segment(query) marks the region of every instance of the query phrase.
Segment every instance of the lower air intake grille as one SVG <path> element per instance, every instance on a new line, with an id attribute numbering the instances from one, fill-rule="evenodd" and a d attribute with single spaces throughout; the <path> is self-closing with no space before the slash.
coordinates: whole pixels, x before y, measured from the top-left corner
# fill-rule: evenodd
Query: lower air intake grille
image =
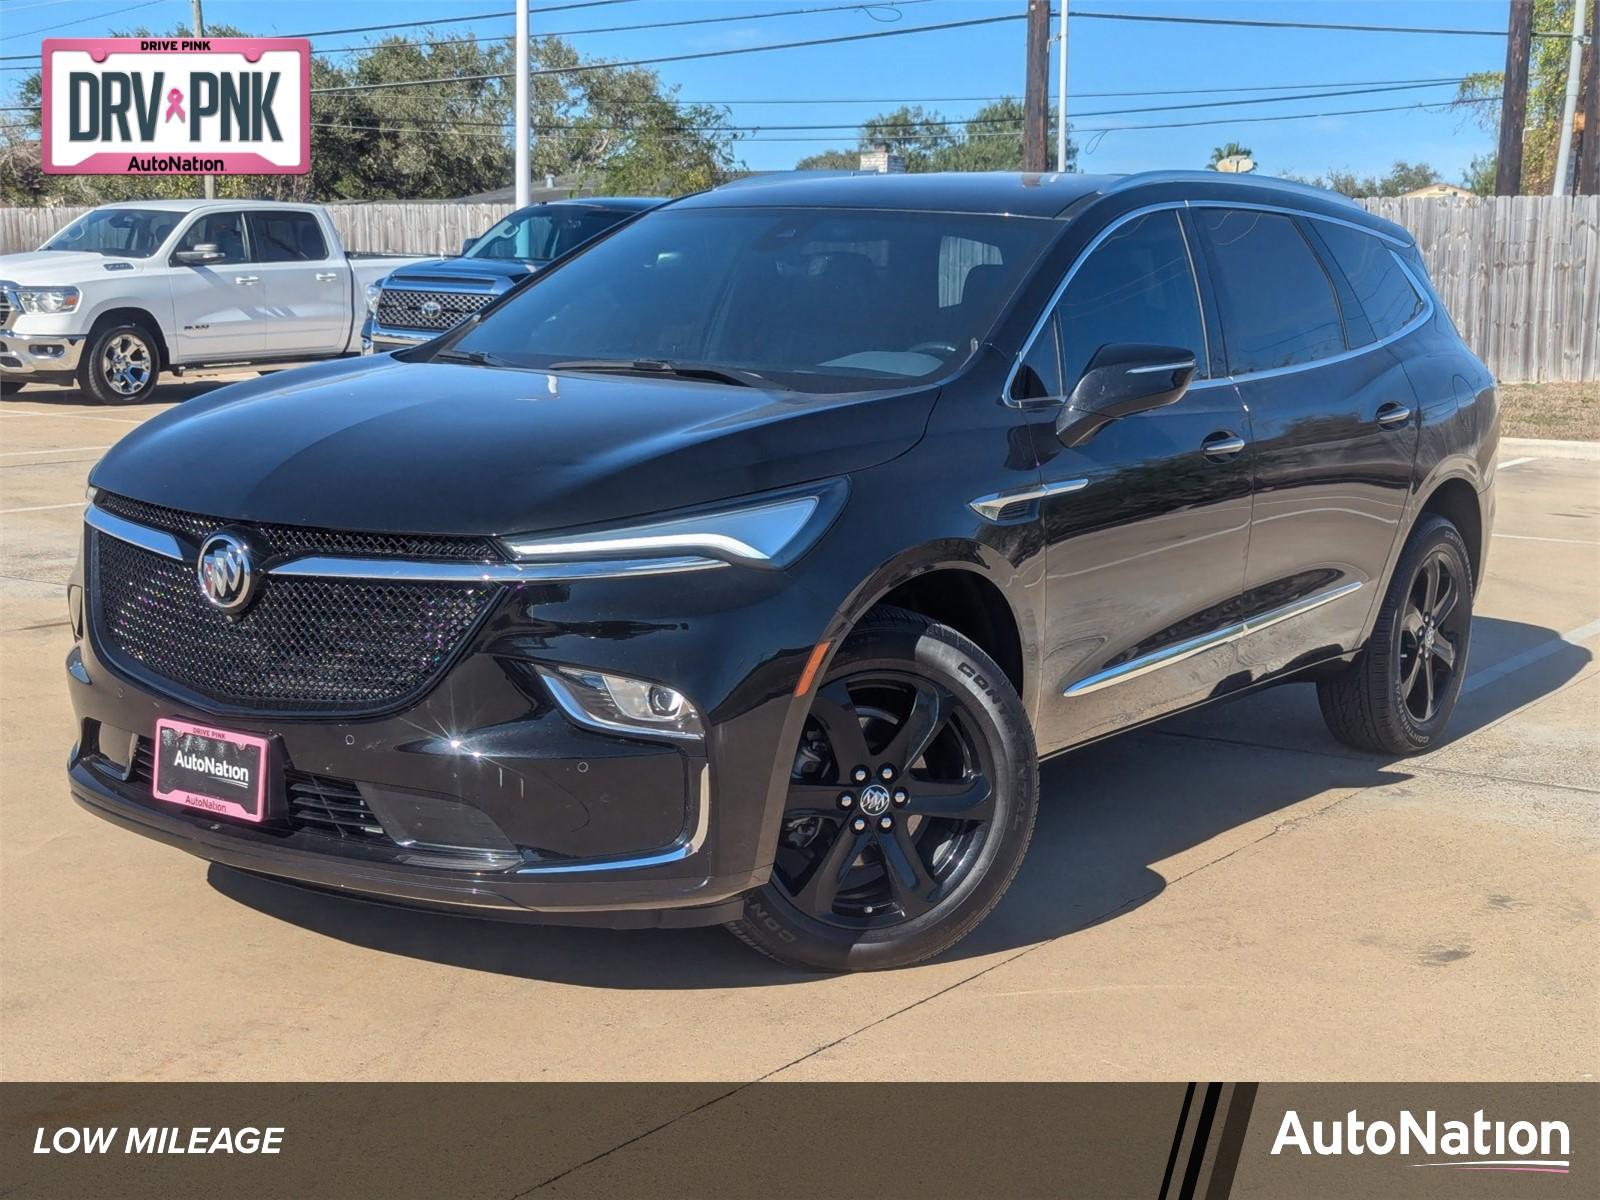
<path id="1" fill-rule="evenodd" d="M 109 659 L 134 675 L 148 674 L 195 695 L 237 709 L 298 713 L 356 713 L 394 706 L 418 694 L 437 678 L 493 601 L 494 585 L 406 583 L 267 575 L 256 600 L 234 621 L 202 600 L 193 566 L 146 551 L 99 532 L 93 536 L 90 582 L 94 628 Z"/>
<path id="2" fill-rule="evenodd" d="M 368 807 L 355 785 L 347 781 L 299 773 L 291 771 L 286 782 L 290 822 L 298 827 L 343 838 L 388 840 L 382 827 Z"/>

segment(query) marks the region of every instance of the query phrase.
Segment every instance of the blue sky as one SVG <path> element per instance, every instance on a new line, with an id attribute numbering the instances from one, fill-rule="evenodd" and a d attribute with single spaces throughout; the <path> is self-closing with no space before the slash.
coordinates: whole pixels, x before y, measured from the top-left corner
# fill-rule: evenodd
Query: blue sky
<path id="1" fill-rule="evenodd" d="M 1382 174 L 1394 160 L 1427 161 L 1453 182 L 1471 158 L 1491 147 L 1490 135 L 1457 112 L 1407 111 L 1256 123 L 1235 118 L 1446 101 L 1451 86 L 1242 107 L 1218 109 L 1093 116 L 1104 109 L 1244 98 L 1247 92 L 1107 97 L 1091 93 L 1273 86 L 1296 92 L 1312 85 L 1450 78 L 1503 65 L 1504 43 L 1498 38 L 1187 26 L 1074 19 L 1069 36 L 1069 120 L 1082 129 L 1219 118 L 1217 125 L 1080 135 L 1080 170 L 1113 172 L 1206 164 L 1211 147 L 1234 138 L 1252 148 L 1263 172 L 1316 174 L 1335 167 Z M 1021 20 L 977 28 L 665 65 L 658 70 L 688 98 L 731 102 L 735 124 L 850 125 L 901 100 L 922 101 L 956 119 L 969 114 L 982 98 L 1021 93 L 1024 37 Z M 925 0 L 919 3 L 650 31 L 581 34 L 571 39 L 586 56 L 634 58 L 825 37 L 1020 12 L 1024 0 Z M 1071 0 L 1069 10 L 1504 29 L 1507 0 Z M 268 35 L 511 9 L 506 0 L 205 0 L 206 19 Z M 0 0 L 0 55 L 36 54 L 43 36 L 95 36 L 142 24 L 161 31 L 189 18 L 187 0 Z M 542 15 L 534 0 L 534 30 L 544 32 L 832 6 L 844 0 L 644 0 Z M 736 152 L 751 169 L 782 169 L 815 150 L 854 144 L 852 129 L 766 131 L 741 142 Z M 439 35 L 505 36 L 511 32 L 510 16 L 441 27 Z M 360 35 L 315 38 L 312 49 L 359 43 Z M 0 72 L 4 91 L 23 75 Z M 771 98 L 804 101 L 774 105 L 747 103 Z"/>

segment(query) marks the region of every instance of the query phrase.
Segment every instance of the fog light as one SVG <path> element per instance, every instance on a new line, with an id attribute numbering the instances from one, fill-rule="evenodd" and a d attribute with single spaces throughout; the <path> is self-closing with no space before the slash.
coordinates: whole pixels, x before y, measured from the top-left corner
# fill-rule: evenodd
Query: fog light
<path id="1" fill-rule="evenodd" d="M 613 674 L 572 667 L 540 671 L 553 697 L 567 715 L 578 723 L 596 729 L 697 741 L 704 739 L 704 727 L 699 712 L 683 694 L 667 686 Z"/>

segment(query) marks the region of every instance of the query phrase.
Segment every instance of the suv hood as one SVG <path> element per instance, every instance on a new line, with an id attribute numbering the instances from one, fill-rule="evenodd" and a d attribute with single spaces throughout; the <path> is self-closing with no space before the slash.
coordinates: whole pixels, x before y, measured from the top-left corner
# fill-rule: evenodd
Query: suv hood
<path id="1" fill-rule="evenodd" d="M 911 449 L 923 434 L 937 388 L 823 396 L 669 379 L 587 376 L 449 364 L 403 363 L 385 356 L 323 364 L 231 386 L 162 413 L 123 439 L 94 467 L 91 485 L 140 500 L 221 518 L 373 532 L 503 535 L 605 523 L 844 474 L 878 464 Z"/>

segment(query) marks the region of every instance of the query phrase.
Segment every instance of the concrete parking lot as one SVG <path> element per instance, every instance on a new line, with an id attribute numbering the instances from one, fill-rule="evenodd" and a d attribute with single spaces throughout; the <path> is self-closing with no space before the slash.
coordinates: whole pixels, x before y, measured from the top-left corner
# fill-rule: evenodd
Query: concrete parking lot
<path id="1" fill-rule="evenodd" d="M 805 1080 L 1109 1079 L 1546 1080 L 1593 1078 L 1600 1060 L 1600 733 L 1600 462 L 1503 449 L 1499 518 L 1478 607 L 1468 680 L 1449 744 L 1424 757 L 1394 762 L 1348 752 L 1325 735 L 1310 686 L 1291 685 L 1051 760 L 1043 769 L 1045 800 L 1031 854 L 1008 898 L 976 933 L 931 965 L 855 978 L 802 975 L 760 959 L 718 930 L 625 933 L 529 927 L 383 909 L 249 877 L 124 833 L 71 804 L 62 767 L 73 733 L 61 670 L 70 643 L 62 590 L 76 548 L 85 475 L 107 446 L 151 415 L 211 384 L 164 388 L 160 405 L 96 408 L 68 389 L 30 389 L 0 405 L 0 1074 L 9 1079 L 241 1080 L 250 1079 Z"/>

